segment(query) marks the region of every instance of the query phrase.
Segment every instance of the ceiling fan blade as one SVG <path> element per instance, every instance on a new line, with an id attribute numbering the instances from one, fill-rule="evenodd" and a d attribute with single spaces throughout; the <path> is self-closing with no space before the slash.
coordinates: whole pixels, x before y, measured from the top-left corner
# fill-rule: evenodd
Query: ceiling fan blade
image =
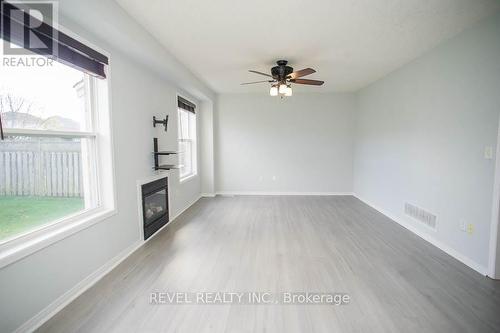
<path id="1" fill-rule="evenodd" d="M 303 79 L 293 79 L 289 81 L 296 84 L 313 85 L 319 86 L 324 84 L 324 81 L 315 80 Z"/>
<path id="2" fill-rule="evenodd" d="M 296 71 L 288 75 L 288 78 L 293 79 L 297 79 L 297 78 L 312 74 L 316 72 L 314 69 L 310 68 L 306 68 L 298 71 Z"/>
<path id="3" fill-rule="evenodd" d="M 257 71 L 253 70 L 249 70 L 249 72 L 250 72 L 262 75 L 267 76 L 272 78 L 272 75 Z"/>
<path id="4" fill-rule="evenodd" d="M 246 85 L 260 83 L 271 83 L 275 81 L 273 80 L 266 80 L 262 81 L 256 81 L 252 82 L 242 83 L 239 85 Z"/>

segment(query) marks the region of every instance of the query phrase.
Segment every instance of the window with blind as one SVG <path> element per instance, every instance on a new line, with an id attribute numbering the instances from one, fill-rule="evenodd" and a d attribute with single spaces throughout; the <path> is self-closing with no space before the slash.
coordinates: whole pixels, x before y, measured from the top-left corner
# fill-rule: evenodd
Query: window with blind
<path id="1" fill-rule="evenodd" d="M 2 131 L 0 143 L 0 251 L 28 239 L 56 232 L 56 228 L 68 230 L 68 225 L 102 210 L 102 189 L 98 181 L 102 169 L 98 152 L 108 146 L 99 140 L 108 129 L 98 124 L 108 120 L 106 75 L 108 58 L 77 40 L 43 23 L 36 24 L 34 29 L 24 24 L 37 19 L 29 15 L 27 11 L 2 1 L 2 27 L 10 27 L 0 31 L 0 42 L 3 47 L 8 43 L 24 50 L 23 54 L 8 57 L 22 59 L 27 56 L 43 60 L 44 66 L 22 66 L 0 65 L 0 127 Z M 28 29 L 42 41 L 54 46 L 49 49 L 31 49 L 23 38 L 23 32 Z"/>
<path id="2" fill-rule="evenodd" d="M 178 99 L 178 134 L 179 150 L 180 180 L 183 181 L 197 174 L 197 151 L 196 128 L 196 119 L 195 104 L 179 96 Z"/>

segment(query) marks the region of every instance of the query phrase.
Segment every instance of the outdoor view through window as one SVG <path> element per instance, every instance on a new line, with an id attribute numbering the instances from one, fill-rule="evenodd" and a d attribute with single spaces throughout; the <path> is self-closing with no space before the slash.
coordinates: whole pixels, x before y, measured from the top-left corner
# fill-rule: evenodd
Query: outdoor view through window
<path id="1" fill-rule="evenodd" d="M 178 123 L 179 131 L 178 129 L 179 139 L 179 162 L 181 166 L 180 171 L 180 179 L 183 180 L 189 178 L 197 173 L 196 158 L 197 151 L 196 148 L 196 117 L 195 113 L 184 110 L 181 108 L 178 109 Z"/>
<path id="2" fill-rule="evenodd" d="M 0 66 L 0 110 L 6 139 L 0 142 L 0 243 L 17 236 L 44 226 L 76 213 L 96 206 L 95 194 L 91 191 L 95 172 L 95 137 L 92 124 L 92 88 L 94 79 L 83 73 L 68 66 L 49 60 L 44 66 Z"/>

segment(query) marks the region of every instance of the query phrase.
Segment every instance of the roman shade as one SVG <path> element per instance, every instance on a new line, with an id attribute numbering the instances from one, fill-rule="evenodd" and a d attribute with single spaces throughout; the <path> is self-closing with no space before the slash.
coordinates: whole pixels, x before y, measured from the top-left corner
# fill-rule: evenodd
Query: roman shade
<path id="1" fill-rule="evenodd" d="M 41 21 L 20 8 L 18 4 L 14 5 L 3 0 L 0 0 L 1 10 L 1 30 L 0 38 L 11 43 L 33 52 L 50 58 L 90 74 L 99 78 L 106 78 L 106 67 L 109 62 L 108 57 L 97 51 L 89 47 L 46 23 Z M 41 47 L 30 47 L 29 42 L 31 33 L 37 37 L 44 45 Z"/>
<path id="2" fill-rule="evenodd" d="M 195 104 L 179 96 L 178 97 L 178 107 L 185 110 L 190 112 L 195 113 L 195 108 L 196 108 Z"/>

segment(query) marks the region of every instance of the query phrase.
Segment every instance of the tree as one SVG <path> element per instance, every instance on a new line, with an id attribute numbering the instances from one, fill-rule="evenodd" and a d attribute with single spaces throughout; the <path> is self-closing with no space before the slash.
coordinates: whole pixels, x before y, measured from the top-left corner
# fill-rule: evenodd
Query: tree
<path id="1" fill-rule="evenodd" d="M 39 125 L 42 120 L 38 117 L 32 115 L 34 109 L 34 103 L 21 96 L 14 95 L 12 92 L 4 91 L 0 91 L 0 113 L 2 117 L 4 127 L 31 127 Z"/>

